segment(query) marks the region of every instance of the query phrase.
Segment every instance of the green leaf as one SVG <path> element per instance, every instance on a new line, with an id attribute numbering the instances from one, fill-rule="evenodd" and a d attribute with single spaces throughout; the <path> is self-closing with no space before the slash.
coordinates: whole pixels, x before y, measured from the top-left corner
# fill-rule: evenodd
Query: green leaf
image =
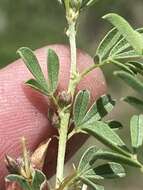
<path id="1" fill-rule="evenodd" d="M 135 149 L 140 148 L 138 147 L 142 146 L 143 142 L 143 115 L 134 115 L 131 119 L 130 123 L 131 137 L 132 147 Z"/>
<path id="2" fill-rule="evenodd" d="M 32 184 L 32 189 L 35 190 L 40 190 L 40 188 L 45 181 L 46 181 L 46 177 L 41 171 L 37 170 L 35 170 L 32 177 L 33 177 Z"/>
<path id="3" fill-rule="evenodd" d="M 108 126 L 112 129 L 119 129 L 123 128 L 123 126 L 120 122 L 113 120 L 107 122 Z"/>
<path id="4" fill-rule="evenodd" d="M 80 177 L 81 181 L 88 186 L 92 187 L 91 188 L 91 189 L 96 190 L 104 190 L 104 187 L 98 184 L 97 184 L 93 181 L 89 179 L 84 177 Z"/>
<path id="5" fill-rule="evenodd" d="M 138 54 L 142 55 L 143 53 L 143 38 L 141 34 L 133 29 L 127 21 L 122 17 L 116 14 L 112 13 L 106 15 L 102 18 L 107 20 L 111 23 L 118 29 L 119 33 L 125 37 L 125 38 L 129 43 L 135 50 Z"/>
<path id="6" fill-rule="evenodd" d="M 133 69 L 133 66 L 135 71 L 137 71 L 135 72 L 140 74 L 143 75 L 143 63 L 138 61 L 133 61 L 126 64 L 130 66 L 128 67 L 132 67 Z"/>
<path id="7" fill-rule="evenodd" d="M 105 179 L 109 179 L 118 178 L 125 177 L 126 173 L 125 175 L 125 171 L 124 169 L 120 164 L 113 162 L 109 162 L 109 163 L 102 165 L 99 166 L 94 169 L 96 174 L 97 175 L 101 176 L 104 180 L 105 177 Z"/>
<path id="8" fill-rule="evenodd" d="M 125 71 L 133 75 L 134 75 L 134 73 L 129 67 L 124 64 L 119 62 L 120 61 L 113 60 L 112 61 L 116 66 L 124 71 Z"/>
<path id="9" fill-rule="evenodd" d="M 137 60 L 141 58 L 142 58 L 142 56 L 138 54 L 133 50 L 129 50 L 129 51 L 118 54 L 114 56 L 112 56 L 112 59 L 118 60 L 127 61 L 127 62 L 131 60 L 134 61 L 132 60 Z"/>
<path id="10" fill-rule="evenodd" d="M 135 74 L 133 75 L 137 75 L 138 71 L 139 73 L 139 69 L 137 69 L 134 65 L 129 62 L 125 63 L 126 66 L 131 70 L 133 70 L 131 71 Z"/>
<path id="11" fill-rule="evenodd" d="M 91 123 L 86 124 L 86 123 L 81 126 L 81 130 L 86 131 L 88 134 L 93 136 L 101 142 L 107 146 L 111 148 L 111 149 L 123 154 L 129 156 L 129 153 L 127 152 L 127 148 L 125 144 L 120 138 L 107 124 L 100 121 L 93 121 L 95 122 Z"/>
<path id="12" fill-rule="evenodd" d="M 100 120 L 110 112 L 111 112 L 114 107 L 116 102 L 114 101 L 116 100 L 112 99 L 110 95 L 104 95 L 102 96 L 96 101 L 95 102 L 90 108 L 86 114 L 82 122 L 80 123 L 82 124 L 87 123 L 85 124 L 95 121 Z"/>
<path id="13" fill-rule="evenodd" d="M 47 91 L 48 90 L 48 86 L 42 71 L 37 59 L 32 50 L 28 48 L 24 47 L 21 48 L 17 51 L 23 60 L 29 70 L 33 75 L 37 81 L 40 85 L 41 86 Z"/>
<path id="14" fill-rule="evenodd" d="M 27 81 L 26 84 L 36 90 L 46 95 L 47 95 L 50 93 L 44 89 L 35 79 L 31 79 Z"/>
<path id="15" fill-rule="evenodd" d="M 96 55 L 98 55 L 100 59 L 100 63 L 103 59 L 103 58 L 105 59 L 107 54 L 115 44 L 116 44 L 120 37 L 121 36 L 116 28 L 113 28 L 113 29 L 109 31 L 105 37 L 101 42 L 98 47 L 96 53 Z"/>
<path id="16" fill-rule="evenodd" d="M 81 90 L 83 91 L 79 91 L 79 92 L 76 96 L 73 108 L 73 118 L 76 125 L 77 126 L 79 126 L 84 117 L 86 113 L 89 101 L 90 96 L 89 91 L 85 90 Z"/>
<path id="17" fill-rule="evenodd" d="M 130 47 L 130 45 L 125 38 L 121 38 L 115 45 L 110 52 L 111 53 L 108 55 L 113 56 L 120 54 L 121 53 Z"/>
<path id="18" fill-rule="evenodd" d="M 105 160 L 109 160 L 109 161 L 118 163 L 123 164 L 124 164 L 134 167 L 141 168 L 142 166 L 139 162 L 133 159 L 132 160 L 132 155 L 129 157 L 118 153 L 108 152 L 110 151 L 105 151 L 101 149 L 98 151 L 97 151 L 92 160 L 92 164 L 99 159 Z"/>
<path id="19" fill-rule="evenodd" d="M 17 182 L 23 190 L 32 190 L 29 184 L 25 179 L 26 178 L 21 177 L 23 176 L 12 174 L 11 174 L 7 176 L 6 179 L 7 180 L 11 182 Z"/>
<path id="20" fill-rule="evenodd" d="M 133 65 L 137 68 L 141 70 L 143 70 L 143 63 L 138 61 L 134 62 L 133 60 L 132 62 L 128 62 Z"/>
<path id="21" fill-rule="evenodd" d="M 139 99 L 135 98 L 137 97 L 128 96 L 126 97 L 121 99 L 124 101 L 128 103 L 141 111 L 143 111 L 143 101 Z"/>
<path id="22" fill-rule="evenodd" d="M 78 169 L 79 172 L 85 171 L 91 167 L 89 164 L 89 162 L 94 158 L 92 157 L 96 154 L 97 150 L 97 147 L 95 146 L 91 146 L 93 147 L 89 147 L 84 153 L 81 158 L 77 169 Z"/>
<path id="23" fill-rule="evenodd" d="M 135 90 L 142 94 L 143 94 L 143 85 L 141 81 L 135 77 L 128 73 L 124 71 L 117 71 L 113 73 L 120 78 L 126 82 L 124 83 L 126 83 Z"/>
<path id="24" fill-rule="evenodd" d="M 81 158 L 77 169 L 78 177 L 82 176 L 83 177 L 90 179 L 103 179 L 103 177 L 96 174 L 96 172 L 94 168 L 95 168 L 95 166 L 91 164 L 90 163 L 94 157 L 94 156 L 98 150 L 97 150 L 96 146 L 91 146 L 93 147 L 88 148 L 84 153 Z"/>
<path id="25" fill-rule="evenodd" d="M 110 56 L 113 56 L 119 54 L 124 51 L 131 48 L 131 47 L 127 40 L 126 41 L 126 37 L 125 39 L 124 37 L 120 39 L 115 45 L 112 49 L 110 53 Z M 142 34 L 143 32 L 143 28 L 140 28 L 136 30 L 138 32 Z"/>
<path id="26" fill-rule="evenodd" d="M 48 77 L 49 85 L 49 89 L 51 93 L 54 93 L 57 88 L 58 81 L 59 75 L 59 60 L 57 54 L 51 49 L 49 49 L 48 52 L 48 61 L 47 65 L 48 69 Z"/>

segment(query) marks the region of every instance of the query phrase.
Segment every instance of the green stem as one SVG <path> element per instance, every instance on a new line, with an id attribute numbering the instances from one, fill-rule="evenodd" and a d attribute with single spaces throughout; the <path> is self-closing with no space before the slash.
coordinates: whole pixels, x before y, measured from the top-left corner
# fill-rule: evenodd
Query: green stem
<path id="1" fill-rule="evenodd" d="M 83 71 L 80 75 L 80 80 L 81 80 L 92 71 L 97 68 L 101 67 L 107 64 L 110 64 L 108 62 L 104 61 L 104 62 L 99 64 L 95 63 L 97 64 L 92 64 L 90 67 Z"/>
<path id="2" fill-rule="evenodd" d="M 59 138 L 58 153 L 57 164 L 56 181 L 56 188 L 58 188 L 63 180 L 64 170 L 64 166 L 66 147 L 68 135 L 68 129 L 70 117 L 71 110 L 70 109 L 67 111 L 61 111 L 59 114 L 61 121 L 59 132 Z M 73 97 L 74 95 L 77 83 L 78 82 L 75 82 L 77 78 L 76 77 L 77 73 L 76 72 L 76 61 L 77 63 L 76 54 L 76 38 L 75 21 L 71 22 L 67 22 L 69 23 L 69 27 L 67 33 L 67 34 L 69 38 L 70 45 L 71 59 L 70 79 L 68 90 L 68 94 L 69 92 L 72 96 Z"/>
<path id="3" fill-rule="evenodd" d="M 68 131 L 68 127 L 70 115 L 71 114 L 62 112 L 60 113 L 61 123 L 59 131 L 59 139 L 58 152 L 57 165 L 56 182 L 56 187 L 57 189 L 60 185 L 63 179 L 64 167 L 65 157 L 66 147 L 67 137 Z"/>
<path id="4" fill-rule="evenodd" d="M 73 98 L 75 90 L 76 89 L 77 81 L 77 58 L 76 43 L 76 32 L 75 27 L 76 23 L 75 22 L 71 22 L 69 25 L 69 30 L 68 28 L 67 34 L 69 38 L 70 47 L 71 61 L 70 77 L 69 85 L 68 89 L 68 93 L 72 93 L 71 94 Z"/>

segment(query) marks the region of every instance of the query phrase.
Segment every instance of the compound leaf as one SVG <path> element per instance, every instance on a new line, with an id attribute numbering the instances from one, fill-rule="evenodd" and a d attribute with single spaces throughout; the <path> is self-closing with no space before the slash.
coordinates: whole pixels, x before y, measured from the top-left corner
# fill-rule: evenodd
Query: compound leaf
<path id="1" fill-rule="evenodd" d="M 127 40 L 126 41 L 126 37 L 125 39 L 124 37 L 120 39 L 115 45 L 112 49 L 110 53 L 110 56 L 113 56 L 119 54 L 124 51 L 131 48 L 131 47 Z M 142 34 L 143 32 L 143 28 L 140 28 L 136 30 L 138 32 Z"/>
<path id="2" fill-rule="evenodd" d="M 143 53 L 143 38 L 141 34 L 133 29 L 127 21 L 122 17 L 116 14 L 112 13 L 106 15 L 102 18 L 107 20 L 111 23 L 117 28 L 120 34 L 124 36 L 124 37 L 134 49 L 138 54 L 142 55 Z"/>

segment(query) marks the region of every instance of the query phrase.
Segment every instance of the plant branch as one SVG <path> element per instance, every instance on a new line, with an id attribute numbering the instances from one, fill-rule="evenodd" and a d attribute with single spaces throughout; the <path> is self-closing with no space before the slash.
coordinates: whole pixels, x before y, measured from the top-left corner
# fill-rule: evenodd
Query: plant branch
<path id="1" fill-rule="evenodd" d="M 99 63 L 93 64 L 82 72 L 80 75 L 79 79 L 80 77 L 80 81 L 81 80 L 92 71 L 97 68 L 99 68 L 107 64 L 109 64 L 109 62 L 105 61 L 99 64 L 97 64 Z M 110 61 L 110 63 L 111 63 L 111 62 Z"/>

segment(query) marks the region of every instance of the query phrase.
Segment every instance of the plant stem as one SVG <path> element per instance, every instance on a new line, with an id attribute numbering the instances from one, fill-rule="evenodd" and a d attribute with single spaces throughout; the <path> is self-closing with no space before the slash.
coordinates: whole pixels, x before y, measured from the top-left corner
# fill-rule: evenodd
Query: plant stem
<path id="1" fill-rule="evenodd" d="M 70 92 L 72 96 L 73 97 L 77 83 L 77 57 L 76 42 L 76 35 L 75 24 L 76 26 L 75 22 L 71 22 L 69 26 L 69 28 L 67 32 L 67 34 L 69 38 L 70 47 L 71 61 L 70 77 L 70 78 L 68 90 L 69 94 Z"/>
<path id="2" fill-rule="evenodd" d="M 58 188 L 63 179 L 64 167 L 65 158 L 66 146 L 67 139 L 68 127 L 70 115 L 69 113 L 65 113 L 61 112 L 60 114 L 61 122 L 59 132 L 59 139 L 58 152 L 57 165 L 56 182 L 56 188 Z"/>
<path id="3" fill-rule="evenodd" d="M 59 132 L 59 137 L 58 154 L 57 163 L 56 182 L 56 188 L 58 188 L 63 180 L 64 170 L 64 166 L 65 158 L 66 148 L 68 133 L 68 129 L 70 117 L 71 110 L 70 109 L 67 111 L 61 111 L 59 114 L 61 121 Z M 75 21 L 71 22 L 73 21 L 69 22 L 68 21 L 69 27 L 67 33 L 67 35 L 69 38 L 70 47 L 71 59 L 70 79 L 69 84 L 68 91 L 72 96 L 73 97 L 74 95 L 77 83 L 76 80 L 77 79 L 76 64 L 77 60 L 76 56 L 76 32 L 75 27 L 76 23 Z"/>
<path id="4" fill-rule="evenodd" d="M 96 68 L 98 68 L 103 66 L 107 64 L 110 64 L 106 62 L 106 61 L 104 62 L 103 62 L 99 64 L 93 64 L 88 68 L 81 73 L 80 76 L 80 80 L 81 80 L 92 71 Z"/>

